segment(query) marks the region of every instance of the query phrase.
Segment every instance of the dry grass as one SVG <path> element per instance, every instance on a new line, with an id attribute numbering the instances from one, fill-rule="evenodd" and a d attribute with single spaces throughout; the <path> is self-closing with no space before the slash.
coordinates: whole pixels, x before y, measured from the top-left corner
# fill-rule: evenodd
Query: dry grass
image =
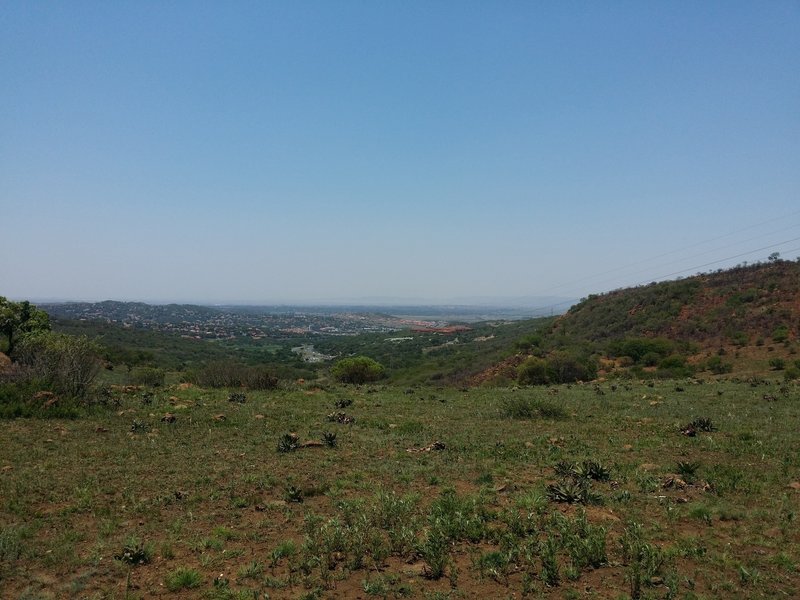
<path id="1" fill-rule="evenodd" d="M 301 389 L 248 393 L 246 404 L 228 402 L 227 390 L 173 389 L 157 393 L 150 406 L 131 393 L 112 411 L 76 420 L 16 420 L 0 422 L 0 585 L 9 598 L 128 598 L 479 597 L 718 598 L 791 597 L 799 586 L 800 538 L 797 527 L 800 492 L 788 485 L 800 480 L 800 456 L 796 449 L 800 390 L 777 381 L 763 384 L 679 382 L 684 391 L 675 393 L 676 382 L 604 386 L 603 396 L 591 386 L 559 387 L 557 394 L 544 389 L 479 389 L 466 392 L 416 389 L 412 395 L 391 387 Z M 559 482 L 558 463 L 579 464 L 591 458 L 610 470 L 610 480 L 588 482 L 599 504 L 577 505 L 547 502 L 547 485 Z M 685 423 L 709 417 L 718 430 L 690 437 L 680 434 Z M 342 397 L 353 398 L 347 409 L 355 423 L 331 423 L 327 418 Z M 117 558 L 126 548 L 147 549 L 148 562 L 137 565 Z M 548 411 L 508 412 L 507 407 L 526 404 L 559 407 L 557 420 Z M 297 434 L 299 447 L 293 452 L 277 452 L 278 441 L 287 433 Z M 336 433 L 336 447 L 319 443 L 325 433 Z M 675 471 L 693 464 L 691 482 Z M 166 412 L 178 416 L 174 423 L 160 421 Z M 148 427 L 131 432 L 134 419 Z"/>

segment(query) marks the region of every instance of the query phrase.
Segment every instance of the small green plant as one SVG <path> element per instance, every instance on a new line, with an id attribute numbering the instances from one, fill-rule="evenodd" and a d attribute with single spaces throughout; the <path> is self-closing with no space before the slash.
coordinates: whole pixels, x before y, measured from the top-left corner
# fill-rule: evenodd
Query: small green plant
<path id="1" fill-rule="evenodd" d="M 238 570 L 237 575 L 240 579 L 257 579 L 263 574 L 264 566 L 261 562 L 253 561 L 243 566 Z"/>
<path id="2" fill-rule="evenodd" d="M 353 404 L 353 400 L 349 398 L 340 398 L 334 401 L 334 407 L 338 409 L 343 409 L 348 407 Z"/>
<path id="3" fill-rule="evenodd" d="M 286 540 L 278 545 L 270 554 L 270 567 L 275 568 L 282 559 L 291 557 L 296 553 L 297 549 L 295 542 L 291 540 Z"/>
<path id="4" fill-rule="evenodd" d="M 642 599 L 642 587 L 649 584 L 653 578 L 660 574 L 665 564 L 667 557 L 666 553 L 658 547 L 645 541 L 641 524 L 631 522 L 626 528 L 620 541 L 623 560 L 629 566 L 626 575 L 630 585 L 630 595 L 633 600 Z"/>
<path id="5" fill-rule="evenodd" d="M 425 561 L 426 565 L 425 575 L 432 579 L 438 579 L 442 577 L 449 562 L 449 553 L 450 545 L 447 537 L 440 527 L 435 524 L 429 530 L 425 538 L 417 547 L 417 551 L 421 558 Z"/>
<path id="6" fill-rule="evenodd" d="M 328 447 L 333 448 L 337 446 L 337 434 L 334 432 L 324 432 L 322 438 L 323 443 Z"/>
<path id="7" fill-rule="evenodd" d="M 176 592 L 185 589 L 193 589 L 199 587 L 202 581 L 202 577 L 198 571 L 194 569 L 183 568 L 179 568 L 167 575 L 165 579 L 165 584 L 168 590 L 172 592 Z"/>
<path id="8" fill-rule="evenodd" d="M 231 392 L 228 397 L 228 401 L 233 403 L 237 403 L 244 404 L 247 400 L 247 395 L 242 392 Z"/>
<path id="9" fill-rule="evenodd" d="M 587 479 L 591 479 L 597 481 L 608 481 L 610 478 L 610 470 L 601 463 L 593 460 L 585 460 L 575 466 L 573 470 L 574 475 L 580 478 Z"/>
<path id="10" fill-rule="evenodd" d="M 285 497 L 287 502 L 298 503 L 302 503 L 304 499 L 303 490 L 293 485 L 288 485 L 285 489 Z"/>
<path id="11" fill-rule="evenodd" d="M 557 553 L 558 551 L 558 542 L 554 537 L 549 537 L 539 544 L 539 554 L 541 562 L 541 571 L 540 576 L 544 584 L 549 587 L 554 587 L 558 585 L 560 581 L 560 572 Z"/>
<path id="12" fill-rule="evenodd" d="M 152 547 L 143 544 L 137 540 L 131 538 L 124 546 L 121 552 L 114 556 L 115 559 L 127 564 L 134 565 L 143 565 L 151 562 L 153 555 Z"/>
<path id="13" fill-rule="evenodd" d="M 379 596 L 385 598 L 389 593 L 390 589 L 385 579 L 381 577 L 370 579 L 366 579 L 362 581 L 362 589 L 367 595 L 374 596 Z"/>
<path id="14" fill-rule="evenodd" d="M 334 412 L 326 415 L 326 420 L 330 422 L 334 422 L 342 424 L 351 424 L 355 422 L 355 418 L 346 414 L 343 412 Z"/>
<path id="15" fill-rule="evenodd" d="M 298 449 L 299 445 L 299 438 L 296 434 L 292 433 L 285 433 L 280 439 L 277 446 L 277 451 L 280 453 L 287 453 L 292 452 Z"/>
<path id="16" fill-rule="evenodd" d="M 140 433 L 149 431 L 149 425 L 145 422 L 138 419 L 134 419 L 131 426 L 130 431 L 136 433 Z"/>
<path id="17" fill-rule="evenodd" d="M 602 497 L 591 489 L 589 480 L 572 477 L 548 485 L 546 491 L 547 496 L 550 501 L 558 503 L 583 504 L 598 504 L 602 503 Z"/>
<path id="18" fill-rule="evenodd" d="M 710 432 L 717 431 L 711 419 L 705 417 L 701 417 L 695 419 L 682 428 L 682 433 L 690 437 L 694 437 L 699 432 Z"/>
<path id="19" fill-rule="evenodd" d="M 701 463 L 697 461 L 680 461 L 677 463 L 676 472 L 688 483 L 693 483 L 696 479 L 696 475 L 701 465 Z"/>

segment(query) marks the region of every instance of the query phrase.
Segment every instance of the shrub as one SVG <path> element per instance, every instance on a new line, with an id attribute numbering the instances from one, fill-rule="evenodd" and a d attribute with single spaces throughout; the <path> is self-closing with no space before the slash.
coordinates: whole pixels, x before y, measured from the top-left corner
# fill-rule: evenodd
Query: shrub
<path id="1" fill-rule="evenodd" d="M 235 388 L 244 387 L 255 390 L 272 390 L 278 387 L 278 379 L 269 368 L 262 366 L 249 366 L 229 360 L 211 362 L 192 374 L 189 378 L 192 382 L 202 387 L 221 388 Z"/>
<path id="2" fill-rule="evenodd" d="M 785 325 L 779 325 L 772 333 L 772 338 L 774 342 L 778 343 L 783 342 L 788 340 L 789 334 L 789 328 Z"/>
<path id="3" fill-rule="evenodd" d="M 541 358 L 533 357 L 529 357 L 517 368 L 517 380 L 520 385 L 542 385 L 550 383 L 552 379 L 549 365 L 547 361 Z"/>
<path id="4" fill-rule="evenodd" d="M 553 373 L 555 383 L 573 383 L 579 381 L 587 381 L 596 378 L 597 374 L 597 364 L 593 359 L 566 352 L 556 352 L 548 358 L 548 362 Z"/>
<path id="5" fill-rule="evenodd" d="M 714 374 L 720 375 L 732 372 L 733 366 L 731 363 L 725 362 L 722 360 L 721 356 L 717 355 L 708 359 L 706 363 L 706 368 Z"/>
<path id="6" fill-rule="evenodd" d="M 655 366 L 662 358 L 667 356 L 671 352 L 673 345 L 672 341 L 662 338 L 627 338 L 612 343 L 609 349 L 612 354 L 618 356 L 629 356 L 635 363 L 644 364 L 647 366 Z M 648 365 L 647 362 L 652 362 L 652 364 Z"/>
<path id="7" fill-rule="evenodd" d="M 384 377 L 385 371 L 384 366 L 369 357 L 363 356 L 356 356 L 343 359 L 339 361 L 332 367 L 331 372 L 332 376 L 337 380 L 343 383 L 350 384 L 361 384 L 378 380 Z"/>
<path id="8" fill-rule="evenodd" d="M 85 336 L 73 336 L 49 332 L 42 332 L 29 335 L 23 338 L 18 345 L 17 356 L 20 363 L 28 368 L 29 375 L 57 393 L 74 398 L 85 398 L 100 368 L 98 346 Z"/>
<path id="9" fill-rule="evenodd" d="M 159 387 L 164 385 L 165 377 L 165 372 L 163 369 L 152 367 L 137 367 L 132 370 L 130 375 L 131 383 L 138 385 L 142 385 L 150 387 Z"/>
<path id="10" fill-rule="evenodd" d="M 786 364 L 784 359 L 777 357 L 769 359 L 769 366 L 774 370 L 782 370 L 785 368 Z"/>
<path id="11" fill-rule="evenodd" d="M 515 396 L 504 398 L 501 402 L 501 413 L 504 417 L 512 419 L 531 419 L 539 417 L 543 418 L 560 419 L 566 418 L 566 412 L 560 405 L 550 402 L 528 398 L 523 396 L 515 395 Z"/>

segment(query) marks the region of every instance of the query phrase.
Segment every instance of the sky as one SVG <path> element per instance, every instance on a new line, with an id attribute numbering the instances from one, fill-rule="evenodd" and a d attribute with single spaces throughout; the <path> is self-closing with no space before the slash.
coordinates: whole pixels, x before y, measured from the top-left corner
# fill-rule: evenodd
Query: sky
<path id="1" fill-rule="evenodd" d="M 792 259 L 800 256 L 800 1 L 665 2 L 363 1 L 210 2 L 192 1 L 40 2 L 4 0 L 0 19 L 0 295 L 15 299 L 140 300 L 155 302 L 245 303 L 368 301 L 438 302 L 547 297 L 569 298 L 766 259 L 773 251 Z"/>

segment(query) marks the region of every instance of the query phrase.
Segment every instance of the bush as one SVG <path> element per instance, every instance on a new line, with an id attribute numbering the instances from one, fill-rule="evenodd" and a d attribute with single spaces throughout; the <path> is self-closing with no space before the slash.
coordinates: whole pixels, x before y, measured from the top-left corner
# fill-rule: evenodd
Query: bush
<path id="1" fill-rule="evenodd" d="M 72 336 L 49 332 L 41 332 L 26 336 L 19 343 L 16 355 L 20 363 L 27 368 L 30 377 L 38 380 L 49 389 L 61 395 L 76 398 L 85 398 L 100 368 L 99 347 L 85 336 Z"/>
<path id="2" fill-rule="evenodd" d="M 781 325 L 776 328 L 772 333 L 772 338 L 774 342 L 778 343 L 783 342 L 788 340 L 789 336 L 789 328 L 785 325 Z"/>
<path id="3" fill-rule="evenodd" d="M 800 368 L 796 367 L 797 366 L 792 366 L 784 371 L 784 377 L 785 381 L 790 381 L 800 379 Z"/>
<path id="4" fill-rule="evenodd" d="M 636 363 L 648 366 L 655 366 L 660 360 L 668 355 L 672 351 L 673 343 L 669 340 L 662 338 L 625 338 L 627 339 L 612 342 L 609 349 L 612 354 L 618 356 L 628 356 Z M 646 364 L 651 361 L 653 364 Z"/>
<path id="5" fill-rule="evenodd" d="M 548 358 L 548 363 L 553 374 L 555 383 L 573 383 L 579 381 L 588 381 L 596 378 L 597 374 L 597 365 L 595 361 L 590 358 L 583 357 L 565 352 L 556 352 Z"/>
<path id="6" fill-rule="evenodd" d="M 550 383 L 552 379 L 549 365 L 547 361 L 543 359 L 534 357 L 529 357 L 517 368 L 517 380 L 520 385 L 542 385 Z"/>
<path id="7" fill-rule="evenodd" d="M 215 361 L 208 364 L 191 374 L 189 378 L 192 382 L 202 387 L 221 388 L 235 388 L 244 387 L 255 390 L 272 390 L 278 387 L 278 378 L 273 374 L 272 370 L 263 366 L 248 366 L 232 361 Z"/>
<path id="8" fill-rule="evenodd" d="M 717 356 L 710 357 L 706 363 L 706 368 L 714 374 L 720 375 L 732 372 L 733 368 L 733 365 L 722 360 L 721 356 L 717 355 Z"/>
<path id="9" fill-rule="evenodd" d="M 518 395 L 505 398 L 501 401 L 501 413 L 504 417 L 517 420 L 524 420 L 536 418 L 565 419 L 567 415 L 565 409 L 561 406 L 552 402 L 528 398 Z"/>
<path id="10" fill-rule="evenodd" d="M 131 372 L 130 379 L 133 384 L 142 385 L 150 387 L 159 387 L 164 385 L 165 377 L 165 372 L 163 369 L 151 367 L 136 367 Z"/>
<path id="11" fill-rule="evenodd" d="M 768 365 L 774 370 L 782 370 L 785 368 L 786 364 L 784 359 L 777 357 L 770 359 Z"/>
<path id="12" fill-rule="evenodd" d="M 357 356 L 339 360 L 331 369 L 331 373 L 334 378 L 342 383 L 355 384 L 360 384 L 378 380 L 384 377 L 385 371 L 384 366 L 369 357 L 363 356 Z"/>

